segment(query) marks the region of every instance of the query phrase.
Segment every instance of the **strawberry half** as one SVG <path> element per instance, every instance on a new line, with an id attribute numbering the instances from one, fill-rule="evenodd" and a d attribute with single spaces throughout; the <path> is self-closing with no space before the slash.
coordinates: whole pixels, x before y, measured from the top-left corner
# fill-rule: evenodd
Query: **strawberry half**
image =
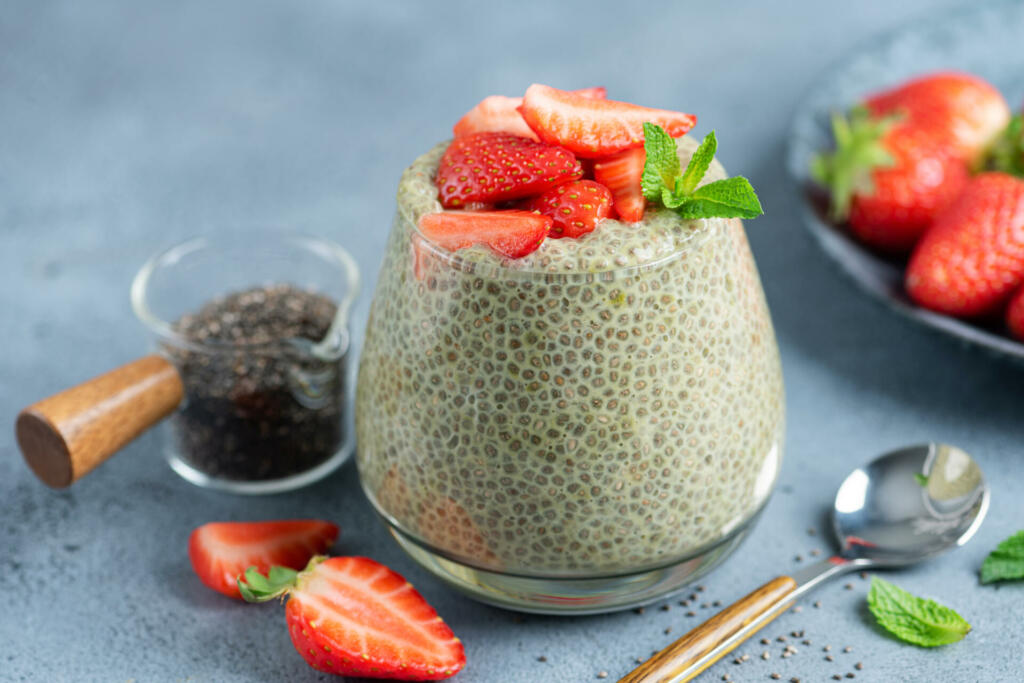
<path id="1" fill-rule="evenodd" d="M 1020 341 L 1024 341 L 1024 286 L 1022 286 L 1012 298 L 1009 303 L 1005 314 L 1005 319 L 1009 333 Z"/>
<path id="2" fill-rule="evenodd" d="M 608 217 L 612 209 L 612 194 L 607 187 L 597 182 L 586 180 L 580 180 L 557 186 L 530 200 L 526 208 L 550 217 L 553 221 L 550 236 L 554 238 L 567 237 L 576 238 L 594 230 L 598 221 Z"/>
<path id="3" fill-rule="evenodd" d="M 454 139 L 441 159 L 435 180 L 441 203 L 447 208 L 461 207 L 470 202 L 498 202 L 535 195 L 559 184 L 582 177 L 582 168 L 572 153 L 562 148 L 542 144 L 516 135 L 489 132 L 474 134 Z"/>
<path id="4" fill-rule="evenodd" d="M 565 91 L 538 84 L 529 87 L 524 96 L 520 112 L 528 125 L 543 142 L 562 146 L 580 157 L 598 158 L 643 145 L 643 122 L 650 122 L 661 126 L 673 137 L 678 137 L 688 132 L 696 124 L 696 117 L 690 114 L 649 108 L 618 101 L 590 99 L 569 91 Z"/>
<path id="5" fill-rule="evenodd" d="M 627 150 L 595 162 L 594 167 L 594 177 L 596 181 L 610 190 L 613 196 L 614 208 L 620 219 L 626 222 L 637 222 L 643 219 L 645 203 L 642 191 L 641 180 L 646 157 L 643 147 Z"/>
<path id="6" fill-rule="evenodd" d="M 906 289 L 911 298 L 925 308 L 956 316 L 973 317 L 998 313 L 1024 281 L 1024 181 L 1004 173 L 986 172 L 973 178 L 956 201 L 939 216 L 914 250 L 905 274 Z"/>
<path id="7" fill-rule="evenodd" d="M 445 211 L 423 215 L 419 221 L 419 229 L 424 238 L 452 252 L 478 244 L 486 245 L 496 252 L 509 258 L 519 258 L 536 250 L 548 234 L 553 223 L 550 217 L 528 211 L 516 210 L 496 211 Z"/>
<path id="8" fill-rule="evenodd" d="M 466 664 L 463 645 L 422 596 L 402 576 L 367 557 L 313 557 L 302 573 L 276 566 L 264 575 L 251 568 L 239 582 L 239 588 L 247 602 L 264 602 L 287 594 L 286 618 L 293 645 L 310 666 L 320 671 L 347 676 L 421 681 L 446 679 L 458 673 Z"/>
<path id="9" fill-rule="evenodd" d="M 454 137 L 461 137 L 480 132 L 506 132 L 539 141 L 538 137 L 527 125 L 518 109 L 522 104 L 522 98 L 493 95 L 485 98 L 459 120 L 453 128 Z M 572 91 L 577 94 L 594 99 L 606 99 L 606 90 L 603 86 Z"/>
<path id="10" fill-rule="evenodd" d="M 312 557 L 326 551 L 337 538 L 340 529 L 335 524 L 320 520 L 286 520 L 258 522 L 219 522 L 206 524 L 195 529 L 190 536 L 188 552 L 193 569 L 202 582 L 212 589 L 234 598 L 240 598 L 237 581 L 247 568 L 254 566 L 264 573 L 275 565 L 298 569 L 304 568 Z"/>

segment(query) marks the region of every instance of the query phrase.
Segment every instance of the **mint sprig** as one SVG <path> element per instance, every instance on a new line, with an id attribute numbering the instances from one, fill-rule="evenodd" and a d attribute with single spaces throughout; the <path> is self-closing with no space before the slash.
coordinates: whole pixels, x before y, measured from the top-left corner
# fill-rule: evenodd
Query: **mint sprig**
<path id="1" fill-rule="evenodd" d="M 658 125 L 644 122 L 644 146 L 646 157 L 641 184 L 644 197 L 675 211 L 684 219 L 710 218 L 714 217 L 751 219 L 763 214 L 763 209 L 755 192 L 747 179 L 741 176 L 715 181 L 698 187 L 716 154 L 717 141 L 713 130 L 708 134 L 694 153 L 685 170 L 681 170 L 675 139 Z"/>
<path id="2" fill-rule="evenodd" d="M 931 600 L 917 597 L 882 579 L 874 577 L 867 598 L 868 608 L 882 627 L 901 640 L 924 647 L 933 647 L 960 641 L 968 632 L 971 626 L 954 610 Z"/>
<path id="3" fill-rule="evenodd" d="M 985 584 L 998 581 L 1024 579 L 1024 531 L 1020 531 L 1001 542 L 984 560 L 981 570 L 981 582 Z"/>

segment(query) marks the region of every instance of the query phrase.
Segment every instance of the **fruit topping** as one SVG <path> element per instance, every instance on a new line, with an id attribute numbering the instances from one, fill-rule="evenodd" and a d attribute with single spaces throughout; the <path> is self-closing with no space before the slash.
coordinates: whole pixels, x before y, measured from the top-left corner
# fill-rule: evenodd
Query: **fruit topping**
<path id="1" fill-rule="evenodd" d="M 428 240 L 450 251 L 466 248 L 478 244 L 486 245 L 496 252 L 509 258 L 519 258 L 536 250 L 551 230 L 552 218 L 531 211 L 513 210 L 498 211 L 445 211 L 423 215 L 419 221 L 419 232 Z"/>
<path id="2" fill-rule="evenodd" d="M 578 94 L 538 84 L 529 86 L 519 110 L 528 125 L 543 142 L 564 147 L 580 157 L 591 158 L 605 157 L 630 148 L 637 148 L 643 145 L 643 122 L 652 122 L 662 127 L 673 137 L 681 136 L 690 130 L 696 122 L 696 117 L 690 114 L 649 108 L 618 101 L 587 98 Z"/>
<path id="3" fill-rule="evenodd" d="M 937 219 L 915 248 L 907 268 L 905 282 L 908 293 L 921 306 L 943 313 L 967 317 L 997 314 L 1024 282 L 1024 180 L 1000 172 L 987 172 L 974 177 L 961 194 Z"/>
<path id="4" fill-rule="evenodd" d="M 535 195 L 557 185 L 582 177 L 582 168 L 573 154 L 565 149 L 535 142 L 526 138 L 506 133 L 485 132 L 454 139 L 441 159 L 436 178 L 441 203 L 447 208 L 463 207 L 470 202 L 498 202 Z"/>
<path id="5" fill-rule="evenodd" d="M 645 153 L 643 147 L 626 150 L 594 162 L 594 179 L 609 189 L 613 197 L 613 206 L 620 219 L 625 222 L 637 222 L 643 219 L 645 204 L 641 183 L 645 161 Z"/>
<path id="6" fill-rule="evenodd" d="M 485 98 L 459 120 L 453 128 L 454 137 L 461 137 L 480 132 L 506 132 L 536 140 L 540 140 L 528 126 L 518 110 L 522 103 L 522 98 L 494 95 Z M 605 87 L 594 87 L 573 91 L 577 94 L 594 99 L 604 99 L 606 95 Z"/>
<path id="7" fill-rule="evenodd" d="M 276 566 L 264 574 L 251 567 L 238 582 L 243 597 L 250 602 L 263 602 L 287 595 L 286 620 L 293 645 L 310 666 L 320 671 L 344 676 L 422 681 L 450 678 L 465 666 L 466 659 L 462 643 L 420 594 L 401 575 L 366 557 L 327 557 L 317 556 L 300 572 Z"/>
<path id="8" fill-rule="evenodd" d="M 255 566 L 263 573 L 275 565 L 297 569 L 303 568 L 313 556 L 324 552 L 333 544 L 340 530 L 332 523 L 320 520 L 284 520 L 257 522 L 218 522 L 205 524 L 192 531 L 189 542 L 189 555 L 193 569 L 202 582 L 209 587 L 231 597 L 240 598 L 237 579 L 249 567 Z"/>
<path id="9" fill-rule="evenodd" d="M 530 200 L 526 208 L 550 217 L 553 221 L 550 236 L 554 238 L 567 237 L 575 238 L 592 231 L 599 221 L 610 216 L 612 208 L 612 195 L 608 188 L 596 182 L 588 180 L 579 180 L 557 186 Z"/>

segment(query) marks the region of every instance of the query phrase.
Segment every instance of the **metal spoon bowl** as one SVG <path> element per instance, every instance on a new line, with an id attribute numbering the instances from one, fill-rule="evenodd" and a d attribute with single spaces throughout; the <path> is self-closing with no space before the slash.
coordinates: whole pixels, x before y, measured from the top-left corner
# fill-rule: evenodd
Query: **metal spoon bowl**
<path id="1" fill-rule="evenodd" d="M 779 576 L 681 637 L 622 679 L 619 683 L 677 683 L 694 678 L 793 604 L 800 597 L 827 580 L 850 571 L 869 568 L 897 568 L 929 559 L 969 541 L 981 524 L 989 507 L 990 491 L 979 467 L 967 453 L 953 446 L 931 443 L 892 451 L 849 473 L 836 494 L 833 512 L 833 527 L 839 546 L 839 553 L 789 576 Z"/>

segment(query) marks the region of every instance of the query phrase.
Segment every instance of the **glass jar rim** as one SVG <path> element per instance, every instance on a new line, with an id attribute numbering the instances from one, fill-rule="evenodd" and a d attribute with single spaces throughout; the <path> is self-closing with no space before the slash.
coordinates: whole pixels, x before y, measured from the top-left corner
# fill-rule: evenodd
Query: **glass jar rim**
<path id="1" fill-rule="evenodd" d="M 155 253 L 145 262 L 133 278 L 130 289 L 130 298 L 132 309 L 138 319 L 159 339 L 176 347 L 201 352 L 222 352 L 229 351 L 272 352 L 280 348 L 281 344 L 301 342 L 309 354 L 324 359 L 335 359 L 347 352 L 350 342 L 348 319 L 360 287 L 360 272 L 354 260 L 347 250 L 330 240 L 301 233 L 274 231 L 246 232 L 246 244 L 258 245 L 275 244 L 301 248 L 335 264 L 343 275 L 347 290 L 344 297 L 338 300 L 336 313 L 325 335 L 319 340 L 279 339 L 261 342 L 236 342 L 217 340 L 198 341 L 185 336 L 176 331 L 173 323 L 156 314 L 148 304 L 149 279 L 162 267 L 172 265 L 185 256 L 204 250 L 217 250 L 238 247 L 240 241 L 232 237 L 221 235 L 191 237 Z"/>
<path id="2" fill-rule="evenodd" d="M 672 250 L 646 261 L 621 265 L 616 264 L 594 271 L 550 270 L 539 268 L 509 268 L 506 263 L 515 261 L 497 256 L 494 260 L 485 262 L 466 258 L 457 251 L 450 251 L 435 243 L 422 233 L 412 211 L 400 203 L 397 212 L 399 218 L 411 227 L 410 238 L 418 241 L 414 248 L 426 249 L 432 256 L 451 268 L 494 280 L 537 280 L 549 283 L 579 284 L 596 281 L 610 281 L 633 276 L 668 265 L 682 257 L 697 244 L 700 237 L 706 237 L 712 230 L 709 226 L 693 231 L 678 239 Z M 743 226 L 739 218 L 723 219 L 695 219 L 704 222 L 711 220 L 728 224 L 734 221 Z"/>

